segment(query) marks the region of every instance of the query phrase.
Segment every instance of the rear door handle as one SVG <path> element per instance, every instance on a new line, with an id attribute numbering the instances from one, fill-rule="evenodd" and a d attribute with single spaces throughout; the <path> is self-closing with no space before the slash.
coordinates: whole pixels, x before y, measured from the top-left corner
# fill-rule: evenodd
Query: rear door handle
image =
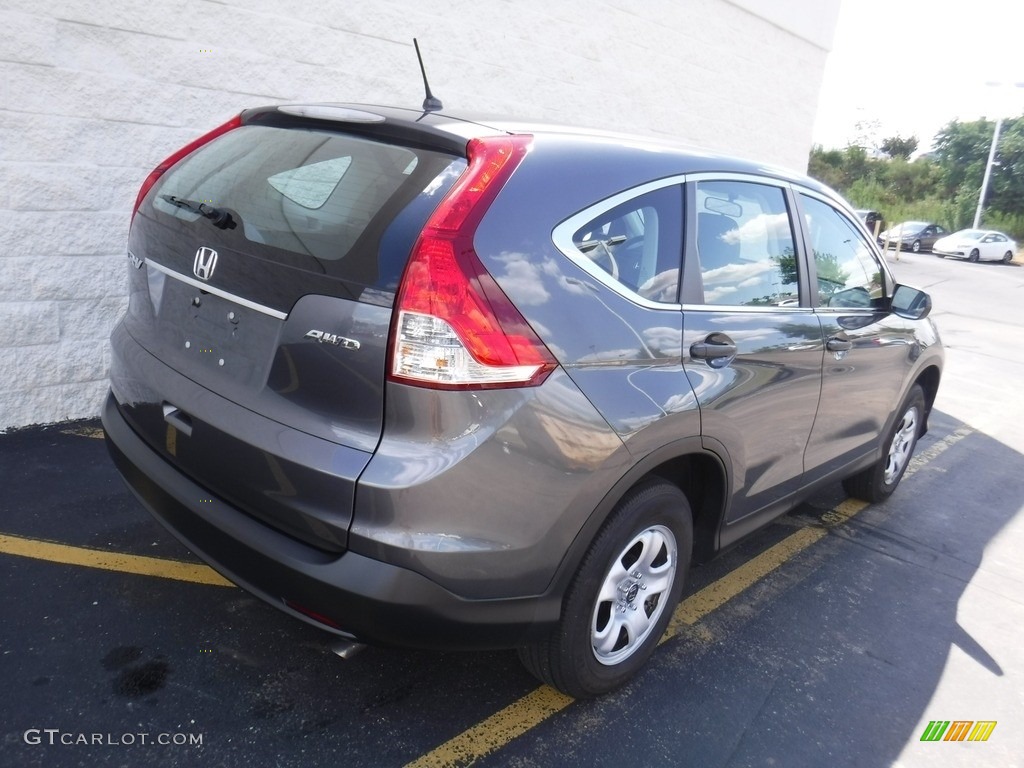
<path id="1" fill-rule="evenodd" d="M 702 341 L 693 343 L 689 349 L 691 358 L 703 360 L 712 368 L 722 368 L 729 364 L 737 354 L 738 348 L 732 340 L 722 334 L 714 334 Z"/>
<path id="2" fill-rule="evenodd" d="M 690 350 L 691 357 L 698 359 L 718 359 L 726 357 L 734 357 L 737 352 L 737 348 L 735 344 L 728 344 L 708 342 L 698 342 L 691 345 Z"/>
<path id="3" fill-rule="evenodd" d="M 826 343 L 826 350 L 833 352 L 840 352 L 852 350 L 853 342 L 837 336 L 833 336 L 828 339 Z"/>

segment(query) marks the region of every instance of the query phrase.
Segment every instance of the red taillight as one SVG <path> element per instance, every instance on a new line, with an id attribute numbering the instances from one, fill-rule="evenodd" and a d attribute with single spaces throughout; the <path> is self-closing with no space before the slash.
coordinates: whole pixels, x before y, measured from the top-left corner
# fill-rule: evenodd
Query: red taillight
<path id="1" fill-rule="evenodd" d="M 211 141 L 224 133 L 241 125 L 241 113 L 191 142 L 167 158 L 161 163 L 147 176 L 138 193 L 132 213 L 132 220 L 146 195 L 162 174 L 183 158 L 201 146 Z"/>
<path id="2" fill-rule="evenodd" d="M 539 385 L 556 365 L 555 359 L 484 267 L 473 249 L 474 231 L 492 201 L 528 151 L 532 137 L 525 135 L 473 139 L 468 146 L 469 166 L 431 215 L 418 239 L 404 273 L 398 295 L 391 347 L 391 379 L 445 390 Z"/>

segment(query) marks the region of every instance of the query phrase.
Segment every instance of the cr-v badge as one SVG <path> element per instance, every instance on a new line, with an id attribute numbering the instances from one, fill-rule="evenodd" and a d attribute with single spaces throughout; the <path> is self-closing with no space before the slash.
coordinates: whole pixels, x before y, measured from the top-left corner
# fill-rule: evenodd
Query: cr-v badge
<path id="1" fill-rule="evenodd" d="M 204 246 L 199 248 L 196 252 L 193 269 L 194 274 L 202 280 L 207 281 L 212 277 L 217 264 L 218 254 L 214 249 Z"/>
<path id="2" fill-rule="evenodd" d="M 321 343 L 326 343 L 342 347 L 346 349 L 358 350 L 361 345 L 359 341 L 333 334 L 317 330 L 309 330 L 304 337 L 314 339 Z"/>

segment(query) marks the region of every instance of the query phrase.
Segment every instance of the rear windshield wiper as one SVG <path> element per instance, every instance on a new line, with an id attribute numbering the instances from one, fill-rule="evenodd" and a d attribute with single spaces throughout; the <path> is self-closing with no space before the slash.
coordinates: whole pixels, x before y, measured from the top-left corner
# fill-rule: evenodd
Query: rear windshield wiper
<path id="1" fill-rule="evenodd" d="M 234 229 L 237 225 L 230 213 L 225 209 L 215 207 L 206 203 L 176 197 L 172 195 L 161 195 L 162 199 L 178 207 L 183 208 L 207 218 L 217 227 L 223 229 Z"/>

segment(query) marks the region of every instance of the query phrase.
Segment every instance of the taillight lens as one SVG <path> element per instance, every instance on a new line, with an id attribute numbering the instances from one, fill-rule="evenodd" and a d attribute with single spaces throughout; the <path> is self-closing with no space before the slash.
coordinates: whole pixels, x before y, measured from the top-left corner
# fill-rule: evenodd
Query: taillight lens
<path id="1" fill-rule="evenodd" d="M 392 342 L 391 379 L 440 389 L 473 389 L 535 385 L 541 383 L 556 365 L 554 357 L 484 267 L 472 247 L 475 230 L 491 202 L 529 150 L 531 137 L 524 135 L 472 139 L 468 147 L 469 165 L 428 220 L 413 250 L 398 292 Z"/>
<path id="2" fill-rule="evenodd" d="M 162 174 L 190 153 L 228 131 L 241 126 L 241 113 L 191 142 L 167 158 L 161 163 L 147 176 L 138 193 L 132 213 L 132 220 L 146 195 Z"/>

